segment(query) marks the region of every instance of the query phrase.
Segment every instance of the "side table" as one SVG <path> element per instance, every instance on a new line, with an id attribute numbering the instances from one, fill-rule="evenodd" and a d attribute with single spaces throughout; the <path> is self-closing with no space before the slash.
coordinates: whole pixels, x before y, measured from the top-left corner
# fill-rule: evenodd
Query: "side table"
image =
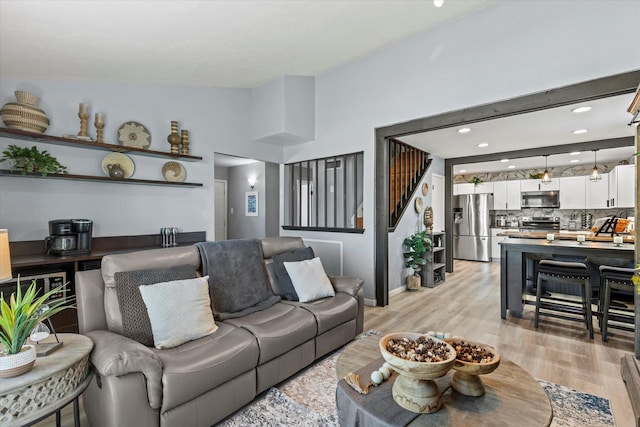
<path id="1" fill-rule="evenodd" d="M 88 385 L 92 377 L 92 373 L 89 368 L 89 355 L 94 346 L 92 340 L 85 336 L 76 334 L 58 334 L 59 339 L 63 342 L 63 346 L 48 356 L 37 358 L 33 369 L 27 373 L 13 378 L 3 379 L 0 383 L 0 425 L 8 427 L 30 425 L 56 413 L 56 425 L 60 426 L 60 410 L 70 402 L 74 403 L 74 415 L 75 425 L 79 427 L 79 413 L 78 398 Z"/>

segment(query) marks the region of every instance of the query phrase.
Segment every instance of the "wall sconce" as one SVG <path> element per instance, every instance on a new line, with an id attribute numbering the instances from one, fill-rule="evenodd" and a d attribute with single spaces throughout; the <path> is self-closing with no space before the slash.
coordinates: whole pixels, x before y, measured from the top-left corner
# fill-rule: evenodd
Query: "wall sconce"
<path id="1" fill-rule="evenodd" d="M 594 166 L 592 170 L 592 173 L 589 179 L 592 181 L 598 181 L 602 179 L 602 177 L 599 171 L 597 166 L 596 155 L 598 150 L 596 149 L 592 151 L 594 151 Z"/>
<path id="2" fill-rule="evenodd" d="M 551 177 L 549 171 L 548 172 L 547 161 L 548 155 L 544 155 L 545 159 L 545 168 L 541 182 L 547 184 L 551 182 Z"/>
<path id="3" fill-rule="evenodd" d="M 248 178 L 248 182 L 252 190 L 253 188 L 254 190 L 254 187 L 256 183 L 256 178 L 255 178 L 251 177 L 253 178 Z"/>
<path id="4" fill-rule="evenodd" d="M 11 263 L 9 246 L 8 229 L 0 229 L 0 283 L 6 282 L 12 279 Z"/>

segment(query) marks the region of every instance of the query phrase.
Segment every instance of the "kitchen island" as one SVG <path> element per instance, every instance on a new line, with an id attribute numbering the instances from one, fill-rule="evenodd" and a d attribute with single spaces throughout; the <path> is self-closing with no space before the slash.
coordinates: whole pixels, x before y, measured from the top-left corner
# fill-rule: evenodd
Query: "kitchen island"
<path id="1" fill-rule="evenodd" d="M 557 231 L 553 232 L 549 231 L 505 231 L 497 234 L 497 236 L 528 239 L 546 239 L 548 233 L 554 233 L 554 240 L 571 240 L 576 241 L 578 235 L 585 235 L 585 241 L 604 242 L 612 242 L 613 238 L 610 234 L 605 234 L 603 233 L 597 236 L 593 233 L 589 231 Z M 621 234 L 618 235 L 623 238 L 623 243 L 635 243 L 635 236 L 631 234 Z"/>
<path id="2" fill-rule="evenodd" d="M 521 317 L 524 305 L 523 294 L 526 282 L 526 267 L 527 255 L 560 256 L 618 259 L 624 262 L 634 263 L 634 244 L 624 243 L 618 246 L 611 242 L 589 241 L 580 244 L 574 240 L 555 240 L 549 243 L 546 239 L 526 238 L 510 238 L 500 242 L 501 252 L 501 282 L 500 286 L 501 318 L 506 319 L 507 311 L 517 317 Z"/>

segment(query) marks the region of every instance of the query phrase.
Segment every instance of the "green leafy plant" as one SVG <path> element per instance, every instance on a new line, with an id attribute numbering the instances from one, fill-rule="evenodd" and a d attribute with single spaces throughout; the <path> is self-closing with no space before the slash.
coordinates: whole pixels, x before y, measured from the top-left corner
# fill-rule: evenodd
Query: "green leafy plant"
<path id="1" fill-rule="evenodd" d="M 631 279 L 633 283 L 636 287 L 637 292 L 640 296 L 640 265 L 639 263 L 636 267 L 635 272 Z"/>
<path id="2" fill-rule="evenodd" d="M 0 163 L 6 161 L 11 161 L 11 170 L 16 171 L 20 171 L 24 176 L 28 173 L 38 173 L 45 177 L 48 174 L 67 174 L 66 167 L 60 164 L 55 157 L 52 156 L 45 150 L 41 152 L 34 146 L 30 148 L 15 146 L 17 145 L 9 145 L 7 149 L 2 152 L 3 156 L 0 160 Z"/>
<path id="3" fill-rule="evenodd" d="M 542 179 L 544 175 L 543 173 L 530 173 L 529 175 L 529 179 Z"/>
<path id="4" fill-rule="evenodd" d="M 473 183 L 474 185 L 475 186 L 483 182 L 483 180 L 476 176 L 475 176 L 470 179 L 469 183 Z"/>
<path id="5" fill-rule="evenodd" d="M 406 262 L 405 267 L 414 269 L 414 274 L 418 273 L 426 263 L 426 260 L 423 258 L 424 254 L 432 250 L 432 241 L 428 234 L 428 230 L 423 230 L 423 231 L 415 233 L 404 239 L 403 244 L 408 250 L 403 253 Z"/>
<path id="6" fill-rule="evenodd" d="M 73 306 L 70 302 L 74 297 L 61 298 L 49 303 L 48 299 L 67 285 L 62 285 L 40 296 L 37 295 L 35 279 L 29 286 L 23 295 L 18 277 L 17 290 L 7 300 L 2 292 L 0 295 L 0 342 L 5 348 L 4 354 L 16 354 L 20 352 L 31 332 L 35 326 L 57 313 Z M 42 306 L 43 310 L 39 310 Z M 0 352 L 0 356 L 4 353 Z"/>

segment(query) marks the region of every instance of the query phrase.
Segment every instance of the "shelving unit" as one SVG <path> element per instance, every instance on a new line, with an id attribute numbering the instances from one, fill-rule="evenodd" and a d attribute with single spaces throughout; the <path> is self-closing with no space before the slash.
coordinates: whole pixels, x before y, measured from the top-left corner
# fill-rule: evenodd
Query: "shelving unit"
<path id="1" fill-rule="evenodd" d="M 189 162 L 201 161 L 203 157 L 188 155 L 183 155 L 132 147 L 79 140 L 12 129 L 0 127 L 0 137 L 72 147 L 102 151 L 126 153 L 131 155 L 179 160 Z M 37 174 L 29 174 L 23 175 L 19 172 L 4 170 L 0 170 L 0 177 L 25 178 L 56 179 L 76 180 L 109 183 L 130 184 L 181 187 L 200 187 L 204 185 L 200 183 L 181 182 L 183 183 L 156 180 L 138 179 L 129 178 L 125 179 L 113 178 L 104 176 L 62 174 L 49 174 L 45 176 Z"/>
<path id="2" fill-rule="evenodd" d="M 446 252 L 445 247 L 445 232 L 434 232 L 430 234 L 433 243 L 432 250 L 425 255 L 427 262 L 421 273 L 423 286 L 432 288 L 445 281 Z"/>

